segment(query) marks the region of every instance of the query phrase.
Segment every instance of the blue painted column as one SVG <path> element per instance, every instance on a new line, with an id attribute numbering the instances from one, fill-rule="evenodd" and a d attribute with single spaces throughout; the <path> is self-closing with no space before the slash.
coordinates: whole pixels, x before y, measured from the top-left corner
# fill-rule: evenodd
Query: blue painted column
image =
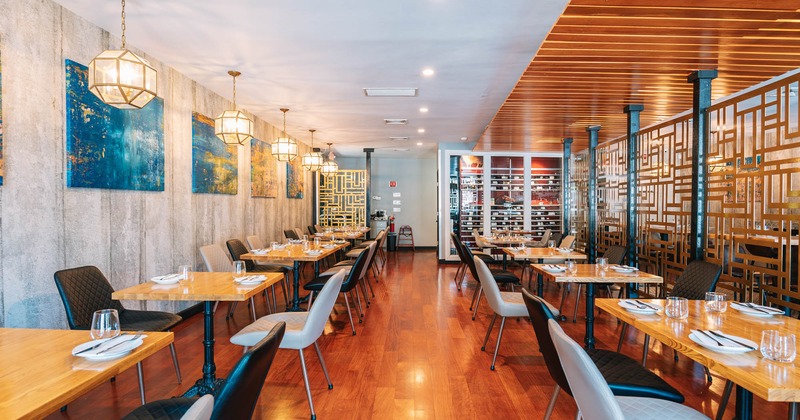
<path id="1" fill-rule="evenodd" d="M 718 74 L 717 70 L 698 70 L 688 76 L 687 81 L 693 84 L 692 133 L 693 137 L 692 176 L 692 193 L 689 250 L 690 260 L 703 260 L 706 232 L 705 225 L 707 194 L 707 146 L 709 133 L 708 128 L 708 109 L 711 104 L 711 82 Z"/>
<path id="2" fill-rule="evenodd" d="M 597 155 L 596 150 L 598 143 L 598 133 L 601 128 L 600 126 L 589 126 L 585 129 L 589 135 L 589 150 L 587 198 L 588 211 L 587 220 L 587 249 L 588 263 L 595 264 L 597 249 L 596 243 L 597 233 Z"/>
<path id="3" fill-rule="evenodd" d="M 628 138 L 627 149 L 627 157 L 628 161 L 627 170 L 627 232 L 626 236 L 627 246 L 627 254 L 628 264 L 632 266 L 638 267 L 637 251 L 637 230 L 638 226 L 637 213 L 637 181 L 638 177 L 637 166 L 638 138 L 638 133 L 640 129 L 640 113 L 645 107 L 641 104 L 631 104 L 624 107 L 623 111 L 627 114 L 627 134 Z M 638 296 L 635 283 L 628 283 L 626 290 L 627 297 L 634 298 Z"/>
<path id="4" fill-rule="evenodd" d="M 570 138 L 563 138 L 563 145 L 562 172 L 562 234 L 567 236 L 570 232 L 570 212 L 572 208 L 571 195 L 571 176 L 570 172 L 571 154 L 571 145 L 574 139 Z"/>

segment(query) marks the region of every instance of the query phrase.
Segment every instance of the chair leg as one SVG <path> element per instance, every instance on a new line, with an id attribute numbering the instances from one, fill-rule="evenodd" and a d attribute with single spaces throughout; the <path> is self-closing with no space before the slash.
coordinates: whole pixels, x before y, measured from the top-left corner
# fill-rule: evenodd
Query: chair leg
<path id="1" fill-rule="evenodd" d="M 481 351 L 485 351 L 485 347 L 487 342 L 490 335 L 491 330 L 492 330 L 496 320 L 497 316 L 496 312 L 492 318 L 489 325 L 484 341 L 481 348 Z"/>
<path id="2" fill-rule="evenodd" d="M 477 288 L 477 295 L 474 304 L 472 320 L 474 321 L 475 320 L 479 304 L 480 304 L 480 299 L 482 292 L 482 287 Z"/>
<path id="3" fill-rule="evenodd" d="M 216 314 L 215 313 L 219 305 L 219 301 L 216 301 L 213 308 L 212 313 L 212 314 Z"/>
<path id="4" fill-rule="evenodd" d="M 573 313 L 573 323 L 576 323 L 577 317 L 578 308 L 580 300 L 582 287 L 582 284 L 579 283 L 578 285 L 576 297 L 574 310 Z"/>
<path id="5" fill-rule="evenodd" d="M 308 306 L 309 311 L 310 309 L 313 301 L 314 295 L 314 291 L 311 291 L 309 295 Z"/>
<path id="6" fill-rule="evenodd" d="M 728 404 L 729 400 L 733 387 L 734 383 L 727 379 L 724 389 L 723 393 L 721 397 L 720 403 L 717 414 L 715 418 L 717 420 L 722 420 L 725 411 Z"/>
<path id="7" fill-rule="evenodd" d="M 303 377 L 307 395 L 309 405 L 311 413 L 311 419 L 316 419 L 315 411 L 313 406 L 312 397 L 309 384 L 307 369 L 303 352 L 303 349 L 299 349 L 299 354 L 300 358 Z"/>
<path id="8" fill-rule="evenodd" d="M 709 369 L 707 369 L 709 368 L 704 366 L 704 368 L 708 383 L 710 384 L 713 382 L 713 378 Z M 677 358 L 677 355 L 676 356 Z"/>
<path id="9" fill-rule="evenodd" d="M 251 296 L 250 299 L 251 315 L 254 323 L 257 319 L 256 310 L 254 301 L 254 297 Z"/>
<path id="10" fill-rule="evenodd" d="M 327 381 L 328 385 L 328 390 L 333 389 L 333 385 L 331 380 L 323 357 L 317 342 L 315 340 L 314 345 L 315 349 L 319 359 L 322 369 Z"/>
<path id="11" fill-rule="evenodd" d="M 140 395 L 142 405 L 146 404 L 145 393 L 145 388 L 143 376 L 143 370 L 142 363 L 138 362 L 136 366 L 137 366 L 138 381 L 139 383 Z"/>
<path id="12" fill-rule="evenodd" d="M 169 347 L 171 354 L 176 374 L 178 384 L 182 384 L 182 378 L 179 363 L 174 345 L 174 343 L 170 343 Z"/>
<path id="13" fill-rule="evenodd" d="M 622 324 L 622 325 L 619 342 L 618 341 L 617 353 L 621 352 L 621 348 L 623 344 L 624 338 L 626 334 L 628 326 L 627 322 Z"/>
<path id="14" fill-rule="evenodd" d="M 481 287 L 480 283 L 479 282 L 476 286 L 476 287 L 473 292 L 471 303 L 469 308 L 470 312 L 474 308 L 477 297 Z"/>
<path id="15" fill-rule="evenodd" d="M 504 322 L 505 324 L 506 317 L 501 317 L 501 322 L 495 349 L 490 370 L 494 371 L 495 369 L 495 364 L 501 341 L 504 328 Z"/>
<path id="16" fill-rule="evenodd" d="M 229 306 L 229 310 L 227 315 L 226 316 L 226 320 L 229 320 L 233 315 L 233 313 L 238 305 L 238 302 L 231 302 L 233 303 Z"/>
<path id="17" fill-rule="evenodd" d="M 549 417 L 550 418 L 561 389 L 559 385 L 555 385 L 555 388 L 544 416 L 544 420 L 549 420 Z"/>
<path id="18" fill-rule="evenodd" d="M 374 298 L 375 296 L 374 290 L 372 285 L 368 277 L 366 276 L 365 275 L 365 280 L 369 288 L 369 290 L 371 293 L 371 297 Z M 373 276 L 376 280 L 377 283 L 377 275 Z M 366 295 L 366 290 L 365 293 Z"/>
<path id="19" fill-rule="evenodd" d="M 359 323 L 362 323 L 363 321 L 364 314 L 361 303 L 360 296 L 357 286 L 354 290 L 356 295 L 355 301 L 356 305 L 355 305 L 358 311 L 359 319 Z M 351 293 L 351 299 L 352 297 L 352 290 Z"/>
<path id="20" fill-rule="evenodd" d="M 646 334 L 645 336 L 643 349 L 642 364 L 643 367 L 646 367 L 646 363 L 648 354 L 650 338 L 649 334 Z"/>
<path id="21" fill-rule="evenodd" d="M 347 294 L 348 293 L 343 293 L 343 294 L 345 298 L 345 302 L 349 319 L 352 331 L 352 335 L 356 335 L 356 332 L 350 308 L 349 300 Z"/>
<path id="22" fill-rule="evenodd" d="M 458 267 L 458 268 L 454 276 L 453 280 L 457 288 L 457 291 L 461 292 L 461 283 L 460 278 L 462 269 L 466 266 L 465 265 L 462 261 Z"/>
<path id="23" fill-rule="evenodd" d="M 567 298 L 570 288 L 568 283 L 562 290 L 562 296 L 560 301 L 558 311 L 559 309 L 559 313 L 563 313 L 563 306 L 564 302 Z"/>

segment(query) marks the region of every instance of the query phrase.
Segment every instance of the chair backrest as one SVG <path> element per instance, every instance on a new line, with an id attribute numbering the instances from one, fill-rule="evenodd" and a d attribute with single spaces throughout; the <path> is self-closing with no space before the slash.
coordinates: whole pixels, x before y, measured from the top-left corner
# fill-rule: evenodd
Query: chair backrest
<path id="1" fill-rule="evenodd" d="M 538 242 L 544 246 L 546 246 L 547 242 L 550 238 L 552 234 L 552 233 L 551 229 L 546 229 L 543 235 L 541 240 Z"/>
<path id="2" fill-rule="evenodd" d="M 101 309 L 116 309 L 121 316 L 124 309 L 120 302 L 112 299 L 111 296 L 114 291 L 111 285 L 99 269 L 93 265 L 56 271 L 53 275 L 59 293 L 65 308 L 66 316 L 70 329 L 77 330 L 89 330 L 94 312 Z"/>
<path id="3" fill-rule="evenodd" d="M 367 248 L 368 252 L 366 262 L 363 267 L 362 271 L 359 275 L 359 280 L 367 274 L 370 267 L 374 262 L 376 253 L 377 246 L 377 242 L 371 242 Z"/>
<path id="4" fill-rule="evenodd" d="M 503 302 L 499 287 L 487 265 L 480 259 L 476 257 L 472 257 L 475 265 L 480 283 L 490 307 L 491 307 L 494 312 L 499 312 Z"/>
<path id="5" fill-rule="evenodd" d="M 356 287 L 363 274 L 365 274 L 371 251 L 374 251 L 376 243 L 372 242 L 369 247 L 363 249 L 358 256 L 355 261 L 341 288 L 341 292 L 345 293 L 349 292 Z"/>
<path id="6" fill-rule="evenodd" d="M 462 244 L 462 252 L 466 261 L 465 262 L 470 271 L 473 278 L 480 283 L 482 282 L 478 275 L 475 259 L 474 255 L 470 248 Z"/>
<path id="7" fill-rule="evenodd" d="M 240 260 L 245 262 L 246 269 L 248 272 L 253 271 L 255 267 L 255 263 L 251 260 L 242 260 L 240 256 L 249 252 L 242 242 L 238 239 L 229 239 L 226 243 L 228 249 L 232 260 L 235 261 L 240 261 Z"/>
<path id="8" fill-rule="evenodd" d="M 209 244 L 211 245 L 206 245 L 200 248 L 200 252 L 206 266 L 206 270 L 210 272 L 228 272 L 232 271 L 232 263 L 229 256 L 227 255 L 219 244 Z"/>
<path id="9" fill-rule="evenodd" d="M 315 224 L 314 227 L 317 232 L 324 232 L 324 230 L 321 225 L 317 224 Z"/>
<path id="10" fill-rule="evenodd" d="M 474 228 L 472 232 L 473 233 L 474 241 L 477 247 L 482 249 L 487 247 L 485 243 L 481 238 L 481 236 L 478 229 Z"/>
<path id="11" fill-rule="evenodd" d="M 563 238 L 559 246 L 563 248 L 572 248 L 574 244 L 575 240 L 575 236 L 573 235 L 568 235 L 564 237 Z"/>
<path id="12" fill-rule="evenodd" d="M 302 229 L 296 227 L 292 229 L 294 230 L 297 237 L 294 239 L 302 239 L 303 235 L 305 235 L 305 234 L 302 230 Z"/>
<path id="13" fill-rule="evenodd" d="M 554 244 L 558 245 L 556 246 L 560 245 L 562 238 L 563 234 L 560 232 L 554 232 L 553 234 L 552 232 L 550 239 L 548 240 L 552 240 Z"/>
<path id="14" fill-rule="evenodd" d="M 303 348 L 307 347 L 319 338 L 324 330 L 327 320 L 330 315 L 337 298 L 341 290 L 342 284 L 346 276 L 344 268 L 330 278 L 321 289 L 308 312 L 307 318 L 302 330 L 302 336 L 307 340 L 303 343 L 297 347 Z"/>
<path id="15" fill-rule="evenodd" d="M 696 260 L 689 263 L 686 268 L 676 280 L 675 284 L 669 296 L 683 297 L 692 300 L 705 300 L 705 292 L 713 292 L 721 275 L 722 267 L 716 264 L 701 260 Z"/>
<path id="16" fill-rule="evenodd" d="M 456 250 L 458 256 L 462 263 L 467 264 L 468 264 L 465 257 L 462 249 L 463 245 L 458 237 L 454 232 L 450 232 L 451 239 Z"/>
<path id="17" fill-rule="evenodd" d="M 252 418 L 260 393 L 278 348 L 284 335 L 286 326 L 285 322 L 279 322 L 272 329 L 268 335 L 245 353 L 227 376 L 224 384 L 216 396 L 216 400 L 211 418 L 215 420 L 240 419 L 248 419 Z"/>
<path id="18" fill-rule="evenodd" d="M 576 403 L 584 418 L 594 420 L 615 420 L 624 418 L 622 410 L 603 376 L 582 347 L 565 333 L 555 320 L 548 320 L 550 334 L 558 353 L 559 359 Z"/>
<path id="19" fill-rule="evenodd" d="M 180 419 L 181 420 L 210 420 L 214 406 L 214 397 L 210 394 L 206 394 L 193 403 Z"/>
<path id="20" fill-rule="evenodd" d="M 308 225 L 307 228 L 310 235 L 314 235 L 318 232 L 316 228 L 312 225 Z"/>
<path id="21" fill-rule="evenodd" d="M 625 247 L 617 245 L 610 245 L 606 250 L 603 255 L 603 257 L 608 259 L 608 264 L 623 264 L 627 251 Z"/>
<path id="22" fill-rule="evenodd" d="M 299 239 L 295 230 L 293 229 L 285 229 L 284 232 L 286 239 Z"/>
<path id="23" fill-rule="evenodd" d="M 266 247 L 266 245 L 262 239 L 260 237 L 256 235 L 251 235 L 253 236 L 248 236 L 247 235 L 246 240 L 250 249 L 262 249 Z"/>
<path id="24" fill-rule="evenodd" d="M 572 395 L 557 352 L 549 331 L 548 320 L 555 320 L 555 317 L 548 307 L 540 297 L 530 294 L 524 287 L 522 291 L 524 301 L 528 311 L 534 330 L 539 345 L 539 349 L 543 356 L 545 364 L 551 377 L 561 389 L 570 395 Z"/>

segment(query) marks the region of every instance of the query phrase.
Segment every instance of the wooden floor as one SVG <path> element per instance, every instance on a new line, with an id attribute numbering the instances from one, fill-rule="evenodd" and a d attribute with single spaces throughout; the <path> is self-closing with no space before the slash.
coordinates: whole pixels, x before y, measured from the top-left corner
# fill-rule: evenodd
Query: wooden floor
<path id="1" fill-rule="evenodd" d="M 306 352 L 315 407 L 319 419 L 458 418 L 534 419 L 542 417 L 554 385 L 544 365 L 530 324 L 524 319 L 507 321 L 495 371 L 490 371 L 491 353 L 479 351 L 490 319 L 488 305 L 483 301 L 477 320 L 471 321 L 468 309 L 475 281 L 461 292 L 457 292 L 452 280 L 456 264 L 439 264 L 433 251 L 388 253 L 389 260 L 363 324 L 357 325 L 357 335 L 352 337 L 342 305 L 338 305 L 334 323 L 328 325 L 319 342 L 334 384 L 334 390 L 328 390 L 313 349 Z M 202 353 L 202 319 L 199 314 L 176 328 L 176 343 L 184 378 L 183 384 L 177 384 L 168 350 L 164 350 L 144 362 L 148 401 L 181 394 L 201 375 Z M 297 419 L 310 418 L 297 351 L 280 350 L 268 376 L 254 418 L 275 419 Z M 711 386 L 706 383 L 702 367 L 683 357 L 674 363 L 671 349 L 664 349 L 656 342 L 651 347 L 648 365 L 684 394 L 687 404 L 713 418 L 717 411 L 724 380 L 716 375 Z M 118 377 L 116 382 L 103 385 L 72 403 L 66 413 L 54 413 L 48 418 L 97 419 L 119 418 L 139 405 L 135 368 Z M 233 319 L 226 322 L 223 309 L 216 314 L 216 359 L 219 376 L 225 376 L 241 354 L 241 347 L 230 344 L 228 338 L 249 323 L 248 312 L 240 305 Z M 615 348 L 619 332 L 615 319 L 601 314 L 595 323 L 599 348 Z M 753 408 L 757 418 L 786 418 L 786 405 L 765 402 L 756 398 Z M 553 419 L 573 419 L 577 409 L 571 398 L 562 392 L 557 403 Z M 631 333 L 622 351 L 635 358 L 640 357 L 643 334 Z M 584 329 L 583 323 L 572 324 L 571 317 L 563 326 L 572 337 L 582 341 Z M 560 293 L 554 284 L 548 284 L 545 297 L 557 304 Z M 564 311 L 571 314 L 575 292 Z M 725 417 L 732 418 L 734 404 L 732 400 Z M 487 348 L 494 348 L 494 332 Z M 266 310 L 259 306 L 259 317 Z"/>

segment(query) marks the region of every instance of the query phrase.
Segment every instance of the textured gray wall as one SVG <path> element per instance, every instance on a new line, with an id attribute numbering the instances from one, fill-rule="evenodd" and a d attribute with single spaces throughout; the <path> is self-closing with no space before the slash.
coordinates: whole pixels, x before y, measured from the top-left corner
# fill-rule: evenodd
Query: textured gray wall
<path id="1" fill-rule="evenodd" d="M 278 164 L 278 199 L 250 198 L 250 147 L 239 148 L 239 188 L 237 196 L 191 193 L 191 120 L 193 110 L 214 117 L 232 103 L 143 53 L 159 73 L 159 94 L 165 101 L 165 192 L 143 192 L 72 188 L 65 187 L 65 77 L 64 62 L 66 58 L 85 64 L 105 48 L 120 45 L 108 33 L 49 0 L 0 0 L 0 51 L 2 58 L 3 153 L 5 160 L 4 185 L 0 189 L 0 327 L 66 328 L 65 314 L 53 281 L 53 273 L 59 269 L 84 265 L 98 265 L 116 289 L 134 285 L 156 275 L 174 271 L 181 264 L 193 264 L 199 270 L 204 268 L 198 247 L 211 243 L 224 244 L 225 240 L 255 234 L 269 240 L 280 240 L 283 227 L 304 227 L 312 221 L 311 178 L 306 173 L 304 200 L 286 199 L 285 163 Z M 148 302 L 123 302 L 128 307 L 178 311 L 190 303 Z M 256 137 L 266 142 L 275 139 L 280 130 L 256 118 Z M 308 150 L 301 144 L 301 154 Z"/>

